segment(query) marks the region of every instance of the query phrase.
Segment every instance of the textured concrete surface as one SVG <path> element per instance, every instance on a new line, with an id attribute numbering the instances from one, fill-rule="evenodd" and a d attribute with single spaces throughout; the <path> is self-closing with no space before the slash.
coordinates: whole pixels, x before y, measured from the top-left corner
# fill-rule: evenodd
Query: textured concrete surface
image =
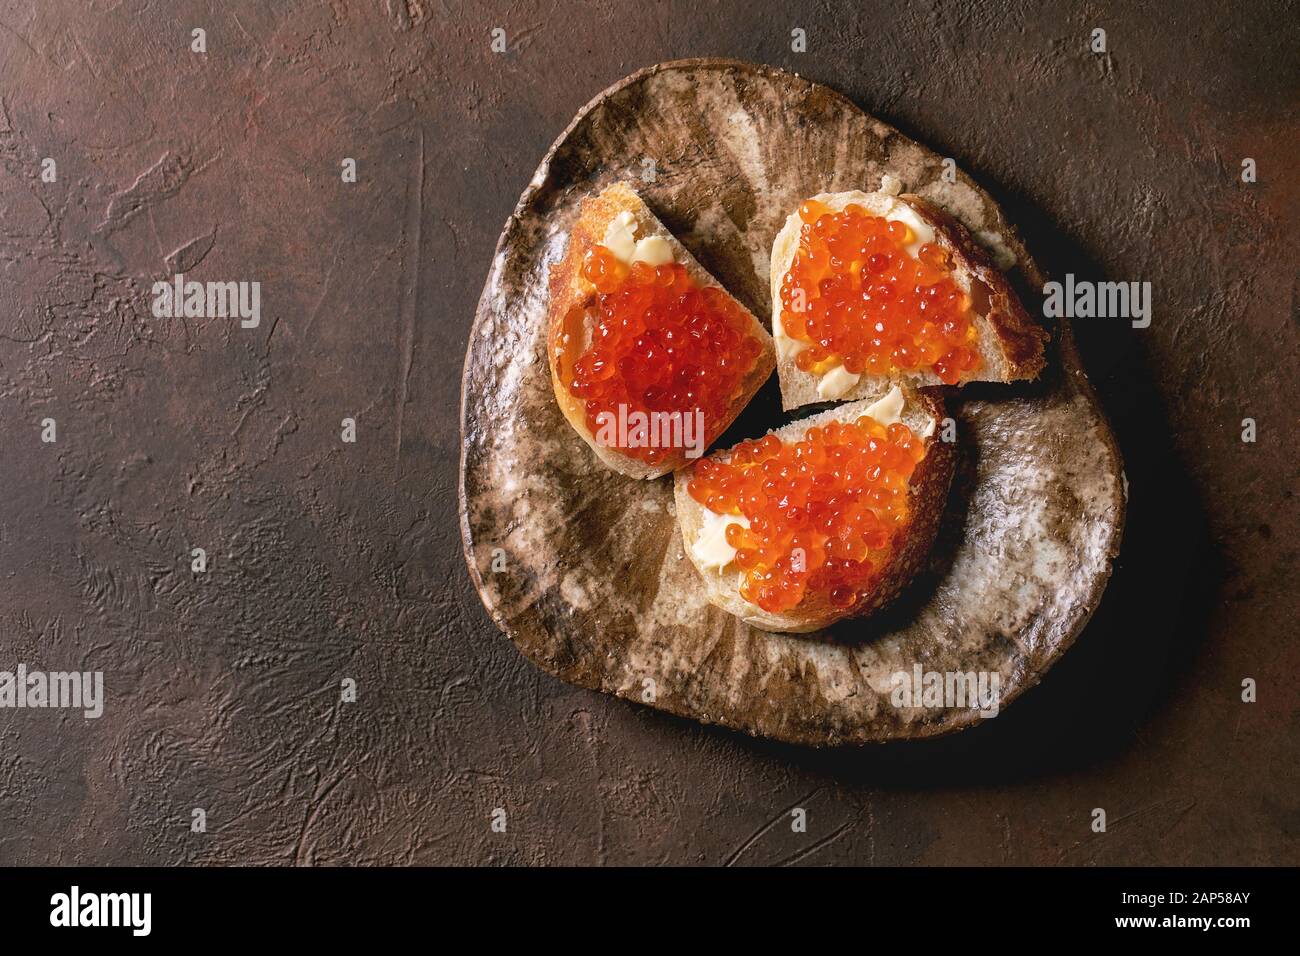
<path id="1" fill-rule="evenodd" d="M 108 702 L 98 722 L 60 711 L 0 711 L 0 863 L 80 862 L 1297 863 L 1296 422 L 1296 5 L 1033 5 L 866 4 L 761 12 L 752 5 L 343 3 L 270 5 L 1 3 L 0 16 L 0 667 L 104 670 Z M 996 721 L 949 739 L 821 754 L 749 741 L 561 684 L 533 669 L 489 623 L 464 569 L 456 520 L 459 376 L 467 332 L 497 234 L 543 152 L 581 104 L 622 75 L 657 60 L 706 53 L 767 61 L 827 83 L 959 164 L 996 195 L 1050 273 L 1153 282 L 1155 318 L 1146 331 L 1102 321 L 1076 323 L 1085 361 L 1120 437 L 1132 489 L 1123 555 L 1098 616 L 1048 678 Z M 183 267 L 194 279 L 262 281 L 262 325 L 251 330 L 225 319 L 154 319 L 149 285 Z M 190 548 L 208 549 L 209 573 L 189 572 Z M 792 806 L 808 809 L 806 835 L 787 826 Z M 1093 27 L 1107 30 L 1108 54 L 1088 52 Z M 357 418 L 358 442 L 339 441 L 342 417 Z M 208 53 L 189 52 L 193 27 L 207 29 Z M 341 183 L 339 162 L 357 158 L 358 183 Z M 1241 158 L 1257 160 L 1259 182 L 1240 182 Z M 807 30 L 808 53 L 790 52 L 791 28 Z M 1107 809 L 1108 833 L 1089 830 L 1092 808 Z M 340 703 L 342 678 L 358 681 L 358 702 Z M 1240 703 L 1245 677 L 1258 681 L 1259 703 Z M 39 441 L 44 417 L 58 420 L 57 443 Z M 207 833 L 190 832 L 192 808 L 207 810 Z M 508 810 L 507 833 L 489 830 L 494 807 Z M 1240 441 L 1243 417 L 1258 422 L 1258 442 Z M 58 182 L 40 181 L 44 157 L 57 159 Z M 500 26 L 509 50 L 494 55 L 489 30 Z"/>

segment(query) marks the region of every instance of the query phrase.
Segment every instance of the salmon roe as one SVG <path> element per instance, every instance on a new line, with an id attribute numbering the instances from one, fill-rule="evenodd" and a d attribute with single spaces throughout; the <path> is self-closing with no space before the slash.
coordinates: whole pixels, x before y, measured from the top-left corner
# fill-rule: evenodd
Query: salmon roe
<path id="1" fill-rule="evenodd" d="M 801 440 L 788 444 L 773 435 L 738 445 L 728 459 L 708 458 L 698 464 L 687 489 L 693 499 L 718 515 L 744 516 L 750 527 L 734 522 L 726 528 L 726 541 L 736 551 L 734 563 L 743 573 L 741 595 L 768 612 L 787 611 L 811 596 L 823 595 L 833 607 L 850 608 L 871 591 L 894 550 L 896 538 L 909 525 L 908 482 L 925 453 L 925 443 L 900 422 L 886 426 L 866 415 L 848 423 L 833 422 L 806 430 Z"/>
<path id="2" fill-rule="evenodd" d="M 561 379 L 573 397 L 584 401 L 587 428 L 596 434 L 602 413 L 637 412 L 702 413 L 706 443 L 717 435 L 763 350 L 743 309 L 719 287 L 700 287 L 679 262 L 653 266 L 641 261 L 628 266 L 605 247 L 597 244 L 586 253 L 580 274 L 596 287 L 596 297 L 569 311 L 560 333 L 562 341 L 582 343 L 586 326 L 593 329 L 590 344 L 577 357 L 561 358 Z M 657 464 L 672 453 L 663 447 L 626 447 L 621 450 L 650 464 Z"/>
<path id="3" fill-rule="evenodd" d="M 801 370 L 819 375 L 841 363 L 849 373 L 881 375 L 899 371 L 931 370 L 947 385 L 981 365 L 969 298 L 954 281 L 949 253 L 937 243 L 922 244 L 914 257 L 905 248 L 917 238 L 905 223 L 874 216 L 855 203 L 836 213 L 823 203 L 811 199 L 802 203 L 798 211 L 802 223 L 798 249 L 781 285 L 782 325 L 788 337 L 809 344 L 795 359 Z"/>

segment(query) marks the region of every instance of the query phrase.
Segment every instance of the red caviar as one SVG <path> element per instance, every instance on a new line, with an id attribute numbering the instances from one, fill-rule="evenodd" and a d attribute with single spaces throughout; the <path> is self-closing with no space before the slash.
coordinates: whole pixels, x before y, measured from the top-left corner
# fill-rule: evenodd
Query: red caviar
<path id="1" fill-rule="evenodd" d="M 882 375 L 897 371 L 932 370 L 945 384 L 955 384 L 964 373 L 977 369 L 981 363 L 969 298 L 953 279 L 949 253 L 937 243 L 922 244 L 914 257 L 905 248 L 917 238 L 905 223 L 874 216 L 855 203 L 838 212 L 811 198 L 800 205 L 801 230 L 799 246 L 781 285 L 782 325 L 788 337 L 810 344 L 795 359 L 800 370 L 820 374 L 841 363 L 849 373 Z"/>
<path id="2" fill-rule="evenodd" d="M 718 287 L 700 287 L 679 262 L 655 266 L 642 262 L 626 265 L 604 246 L 596 245 L 585 255 L 581 275 L 596 287 L 596 297 L 569 311 L 560 334 L 572 342 L 582 343 L 584 323 L 594 329 L 589 346 L 577 356 L 561 360 L 561 378 L 571 395 L 584 401 L 587 428 L 597 434 L 603 412 L 618 417 L 620 404 L 626 412 L 702 414 L 706 441 L 716 437 L 746 379 L 762 354 L 761 342 L 751 334 L 751 322 L 740 306 Z M 624 447 L 624 452 L 654 465 L 671 453 L 662 447 Z"/>
<path id="3" fill-rule="evenodd" d="M 740 443 L 726 461 L 714 457 L 699 462 L 687 490 L 694 500 L 719 515 L 744 515 L 750 527 L 733 522 L 726 530 L 726 541 L 736 552 L 734 563 L 744 573 L 741 595 L 768 612 L 787 611 L 813 595 L 824 595 L 831 605 L 844 609 L 855 604 L 875 586 L 895 547 L 896 538 L 909 525 L 908 482 L 925 453 L 925 443 L 900 422 L 885 426 L 865 414 L 851 423 L 833 422 L 806 430 L 800 441 L 787 443 L 770 434 L 759 440 Z"/>

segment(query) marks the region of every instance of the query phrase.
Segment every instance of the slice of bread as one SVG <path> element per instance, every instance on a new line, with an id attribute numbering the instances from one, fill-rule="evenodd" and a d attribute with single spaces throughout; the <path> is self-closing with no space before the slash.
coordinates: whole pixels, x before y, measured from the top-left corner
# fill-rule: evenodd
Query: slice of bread
<path id="1" fill-rule="evenodd" d="M 723 286 L 695 260 L 627 184 L 617 182 L 596 196 L 582 201 L 580 214 L 571 231 L 565 256 L 550 269 L 550 299 L 548 307 L 548 354 L 553 388 L 559 407 L 572 426 L 605 465 L 622 474 L 639 479 L 656 478 L 690 464 L 686 448 L 671 448 L 666 458 L 654 466 L 616 447 L 599 443 L 586 424 L 583 401 L 570 393 L 561 377 L 558 364 L 565 349 L 574 349 L 574 343 L 564 341 L 563 323 L 570 310 L 591 300 L 597 294 L 594 286 L 581 276 L 582 263 L 589 248 L 604 243 L 607 229 L 620 213 L 630 213 L 637 238 L 661 237 L 671 248 L 673 260 L 682 265 L 700 288 Z M 762 350 L 752 371 L 746 376 L 721 420 L 704 422 L 704 448 L 714 441 L 744 408 L 775 368 L 774 342 L 764 327 L 744 306 L 732 299 L 749 320 L 748 334 L 760 342 Z M 586 322 L 576 350 L 579 354 L 589 347 L 594 330 L 590 322 Z"/>
<path id="2" fill-rule="evenodd" d="M 837 212 L 855 203 L 872 215 L 902 220 L 916 233 L 919 226 L 932 232 L 934 241 L 950 253 L 955 281 L 970 297 L 976 318 L 977 343 L 982 362 L 977 369 L 963 373 L 958 385 L 973 381 L 1005 382 L 1036 377 L 1044 365 L 1044 345 L 1048 338 L 1046 331 L 1029 316 L 1003 274 L 962 225 L 945 212 L 917 196 L 883 191 L 868 193 L 857 191 L 819 194 L 813 198 Z M 888 381 L 906 382 L 918 387 L 941 384 L 938 376 L 928 369 L 877 376 L 864 373 L 844 391 L 829 386 L 819 393 L 822 377 L 799 369 L 796 363 L 798 344 L 783 334 L 781 286 L 798 250 L 802 222 L 796 207 L 774 241 L 771 260 L 772 326 L 777 346 L 777 366 L 784 409 L 832 400 L 851 401 L 877 392 Z"/>
<path id="3" fill-rule="evenodd" d="M 945 408 L 937 389 L 918 392 L 903 389 L 903 407 L 899 419 L 926 442 L 926 453 L 911 476 L 908 487 L 911 521 L 895 543 L 895 547 L 876 588 L 849 608 L 834 608 L 824 596 L 810 592 L 800 604 L 786 612 L 771 613 L 746 600 L 739 591 L 744 575 L 733 563 L 720 568 L 705 565 L 694 549 L 705 530 L 706 508 L 693 499 L 687 489 L 695 468 L 680 471 L 675 478 L 675 504 L 685 552 L 700 573 L 710 602 L 750 624 L 767 631 L 802 633 L 821 629 L 839 620 L 869 614 L 892 599 L 923 565 L 937 532 L 954 469 L 955 456 L 952 444 L 939 440 Z M 787 443 L 799 440 L 807 429 L 833 421 L 848 422 L 863 416 L 878 397 L 882 399 L 892 386 L 869 398 L 845 404 L 781 427 L 770 432 Z M 715 453 L 712 457 L 727 461 L 733 449 Z"/>

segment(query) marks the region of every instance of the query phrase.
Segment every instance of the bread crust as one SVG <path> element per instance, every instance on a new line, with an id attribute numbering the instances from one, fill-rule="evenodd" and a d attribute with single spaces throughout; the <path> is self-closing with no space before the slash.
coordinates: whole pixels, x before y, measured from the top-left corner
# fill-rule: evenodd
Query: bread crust
<path id="1" fill-rule="evenodd" d="M 1001 357 L 1006 364 L 999 381 L 1029 380 L 1037 377 L 1045 365 L 1045 346 L 1051 337 L 1045 328 L 1030 316 L 1002 270 L 997 267 L 986 249 L 975 240 L 966 227 L 944 210 L 914 194 L 900 196 L 924 219 L 934 225 L 937 239 L 952 255 L 957 267 L 975 276 L 988 290 L 989 308 L 982 317 L 993 330 L 1001 347 Z"/>
<path id="2" fill-rule="evenodd" d="M 616 448 L 600 445 L 585 423 L 584 402 L 573 396 L 564 384 L 559 368 L 564 349 L 562 340 L 565 318 L 574 307 L 584 305 L 596 295 L 595 287 L 581 276 L 581 266 L 587 250 L 602 243 L 609 223 L 621 212 L 630 212 L 636 220 L 638 236 L 661 235 L 671 244 L 674 258 L 701 288 L 711 286 L 727 291 L 663 225 L 631 187 L 621 181 L 582 201 L 579 217 L 572 228 L 564 257 L 550 268 L 547 349 L 553 390 L 559 407 L 571 426 L 607 467 L 627 476 L 640 479 L 656 478 L 691 464 L 685 449 L 674 449 L 659 463 L 653 466 Z M 736 418 L 775 369 L 775 352 L 772 337 L 748 309 L 732 297 L 750 323 L 749 334 L 761 343 L 762 351 L 723 420 L 705 423 L 705 447 L 712 443 Z M 584 348 L 593 330 L 586 328 L 581 330 Z"/>
<path id="3" fill-rule="evenodd" d="M 894 195 L 853 191 L 813 196 L 837 210 L 854 201 L 873 211 L 896 201 L 905 204 L 935 232 L 935 241 L 951 254 L 957 280 L 971 293 L 977 312 L 978 346 L 983 362 L 979 370 L 963 374 L 957 385 L 978 381 L 1006 382 L 1035 378 L 1045 365 L 1044 348 L 1050 336 L 1028 313 L 1003 273 L 963 225 L 946 212 L 915 194 Z M 819 377 L 799 369 L 794 354 L 778 354 L 777 366 L 784 410 L 826 401 L 818 392 Z M 792 213 L 773 244 L 771 270 L 773 329 L 777 329 L 782 317 L 780 286 L 797 249 L 798 211 Z M 864 373 L 856 384 L 836 400 L 853 401 L 879 390 L 882 382 L 897 381 L 921 387 L 942 385 L 938 376 L 929 370 L 875 376 Z"/>
<path id="4" fill-rule="evenodd" d="M 914 471 L 907 489 L 912 520 L 882 574 L 877 587 L 860 602 L 848 608 L 835 608 L 824 597 L 810 598 L 788 612 L 770 613 L 744 599 L 739 592 L 741 572 L 706 568 L 697 559 L 692 549 L 702 530 L 705 509 L 686 490 L 695 468 L 680 471 L 675 477 L 674 498 L 685 553 L 702 578 L 710 602 L 754 627 L 774 632 L 803 633 L 819 630 L 843 619 L 866 616 L 892 600 L 923 566 L 936 537 L 955 466 L 954 445 L 939 439 L 945 411 L 940 391 L 935 389 L 910 392 L 904 388 L 905 404 L 902 419 L 916 432 L 932 420 L 936 426 L 926 441 L 926 454 Z M 888 389 L 882 389 L 880 393 L 777 428 L 769 432 L 787 440 L 832 420 L 849 422 L 864 414 L 867 407 Z M 726 460 L 731 449 L 713 456 Z"/>

